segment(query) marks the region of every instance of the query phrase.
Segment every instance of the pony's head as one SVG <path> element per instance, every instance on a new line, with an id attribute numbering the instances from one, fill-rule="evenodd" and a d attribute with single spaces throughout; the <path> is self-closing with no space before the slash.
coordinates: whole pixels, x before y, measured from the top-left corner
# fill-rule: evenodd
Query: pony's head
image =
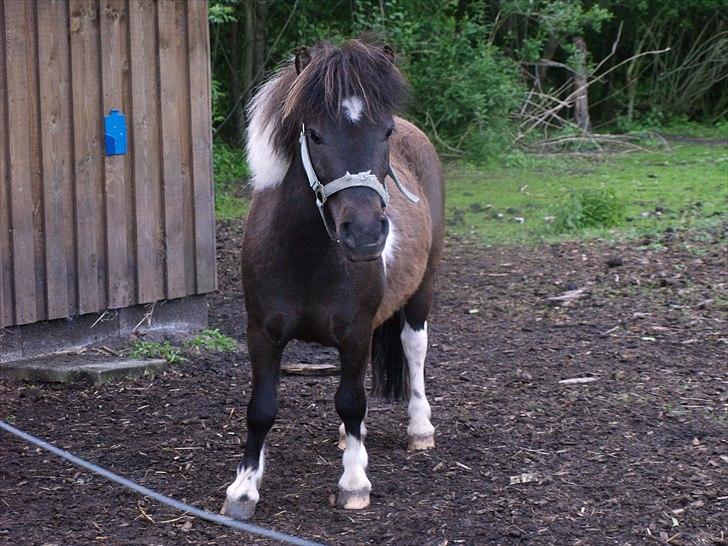
<path id="1" fill-rule="evenodd" d="M 294 62 L 281 70 L 258 92 L 250 107 L 251 119 L 248 138 L 248 154 L 253 173 L 253 189 L 265 189 L 280 185 L 294 160 L 305 166 L 310 159 L 307 177 L 317 195 L 321 195 L 325 203 L 322 214 L 329 234 L 341 243 L 347 258 L 357 261 L 377 259 L 383 250 L 389 227 L 385 212 L 386 192 L 382 187 L 389 168 L 389 140 L 394 130 L 394 117 L 407 96 L 407 83 L 394 64 L 394 54 L 390 48 L 352 40 L 338 47 L 325 42 L 311 49 L 302 48 L 296 51 Z"/>

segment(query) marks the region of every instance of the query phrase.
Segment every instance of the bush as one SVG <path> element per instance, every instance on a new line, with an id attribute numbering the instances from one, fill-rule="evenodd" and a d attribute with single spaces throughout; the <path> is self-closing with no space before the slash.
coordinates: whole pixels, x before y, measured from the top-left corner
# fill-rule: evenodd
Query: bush
<path id="1" fill-rule="evenodd" d="M 236 148 L 221 142 L 215 142 L 213 148 L 213 166 L 215 185 L 215 205 L 216 217 L 221 220 L 228 220 L 242 218 L 247 210 L 248 201 L 237 194 L 247 181 L 250 173 L 245 156 L 245 151 L 241 148 Z"/>
<path id="2" fill-rule="evenodd" d="M 464 155 L 473 160 L 484 159 L 506 150 L 511 140 L 508 129 L 512 116 L 526 95 L 517 63 L 506 58 L 489 40 L 493 25 L 483 17 L 464 18 L 458 21 L 449 7 L 440 1 L 428 2 L 400 0 L 389 4 L 386 21 L 367 19 L 373 16 L 371 10 L 366 14 L 359 13 L 359 31 L 372 31 L 392 44 L 403 60 L 403 69 L 411 85 L 413 94 L 409 110 L 412 121 L 429 134 L 444 155 Z"/>
<path id="3" fill-rule="evenodd" d="M 236 341 L 232 338 L 220 332 L 219 329 L 205 329 L 196 336 L 184 343 L 184 347 L 188 350 L 195 349 L 202 349 L 210 351 L 227 352 L 235 351 L 237 347 Z"/>
<path id="4" fill-rule="evenodd" d="M 423 55 L 414 56 L 408 71 L 414 94 L 413 113 L 422 128 L 435 137 L 438 145 L 462 150 L 470 159 L 481 159 L 504 150 L 510 139 L 507 134 L 510 117 L 522 98 L 523 90 L 519 81 L 515 64 L 504 58 L 497 49 L 487 44 L 481 44 L 479 48 L 471 46 L 466 32 L 459 37 L 443 34 L 432 43 L 432 49 Z"/>
<path id="5" fill-rule="evenodd" d="M 614 190 L 609 188 L 601 188 L 599 189 L 584 189 L 571 191 L 567 200 L 560 208 L 555 216 L 554 229 L 558 232 L 566 232 L 575 231 L 585 228 L 607 228 L 617 226 L 624 217 L 625 205 Z"/>
<path id="6" fill-rule="evenodd" d="M 171 364 L 181 363 L 187 360 L 182 354 L 182 350 L 174 346 L 168 341 L 162 343 L 147 341 L 138 341 L 131 347 L 130 356 L 135 359 L 162 358 L 166 360 Z"/>
<path id="7" fill-rule="evenodd" d="M 215 141 L 213 145 L 213 171 L 216 184 L 228 184 L 232 182 L 240 182 L 246 180 L 250 174 L 249 168 L 246 161 L 244 149 L 234 147 L 222 142 Z"/>

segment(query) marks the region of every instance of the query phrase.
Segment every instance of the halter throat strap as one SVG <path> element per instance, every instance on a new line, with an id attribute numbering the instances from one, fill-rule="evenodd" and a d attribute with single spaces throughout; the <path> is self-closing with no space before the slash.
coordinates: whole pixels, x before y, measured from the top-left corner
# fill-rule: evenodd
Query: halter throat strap
<path id="1" fill-rule="evenodd" d="M 380 182 L 376 175 L 372 174 L 371 170 L 353 174 L 347 171 L 345 175 L 326 184 L 320 182 L 313 167 L 308 147 L 305 131 L 305 125 L 302 124 L 301 132 L 299 138 L 302 163 L 308 179 L 309 184 L 315 195 L 318 209 L 328 234 L 333 242 L 339 242 L 334 229 L 325 215 L 324 204 L 332 195 L 342 190 L 354 187 L 366 187 L 376 192 L 380 196 L 384 209 L 388 206 L 390 201 L 389 194 L 384 184 Z M 407 199 L 414 203 L 419 203 L 419 198 L 404 187 L 397 177 L 392 167 L 388 165 L 387 174 L 394 180 L 396 185 Z"/>

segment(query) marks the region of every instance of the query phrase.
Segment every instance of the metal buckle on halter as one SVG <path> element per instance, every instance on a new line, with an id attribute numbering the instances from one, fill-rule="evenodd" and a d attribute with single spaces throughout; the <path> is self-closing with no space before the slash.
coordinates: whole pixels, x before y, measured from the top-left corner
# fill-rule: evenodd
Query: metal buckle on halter
<path id="1" fill-rule="evenodd" d="M 322 208 L 327 199 L 325 192 L 325 186 L 319 182 L 315 188 L 313 188 L 314 193 L 318 204 Z"/>

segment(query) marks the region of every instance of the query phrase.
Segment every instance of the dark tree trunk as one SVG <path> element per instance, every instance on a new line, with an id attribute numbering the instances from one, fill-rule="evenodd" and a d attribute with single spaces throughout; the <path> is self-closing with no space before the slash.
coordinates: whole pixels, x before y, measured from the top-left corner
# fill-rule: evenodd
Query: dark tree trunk
<path id="1" fill-rule="evenodd" d="M 236 97 L 243 96 L 236 111 L 236 135 L 241 143 L 245 140 L 246 123 L 245 114 L 245 106 L 252 95 L 257 84 L 261 79 L 264 72 L 264 66 L 266 54 L 266 32 L 265 23 L 267 12 L 267 3 L 263 0 L 246 0 L 244 6 L 244 31 L 243 54 L 239 65 L 241 69 L 240 90 Z"/>
<path id="2" fill-rule="evenodd" d="M 555 54 L 558 48 L 559 43 L 555 36 L 552 33 L 543 52 L 542 59 L 544 61 L 552 61 Z M 545 84 L 549 67 L 547 63 L 545 63 L 538 66 L 537 77 L 540 88 L 546 88 Z"/>
<path id="3" fill-rule="evenodd" d="M 233 44 L 226 53 L 228 62 L 227 70 L 229 85 L 229 92 L 228 97 L 230 108 L 233 109 L 234 139 L 238 144 L 243 142 L 245 128 L 244 107 L 240 98 L 244 88 L 241 78 L 242 76 L 241 69 L 242 63 L 240 57 L 240 23 L 236 22 L 231 26 L 229 44 Z"/>
<path id="4" fill-rule="evenodd" d="M 244 142 L 246 125 L 244 106 L 247 102 L 249 91 L 252 88 L 254 71 L 255 19 L 255 15 L 257 0 L 246 0 L 244 6 L 244 52 L 242 61 L 242 76 L 241 81 L 242 93 L 244 97 L 237 112 L 236 123 L 237 134 L 240 142 Z"/>
<path id="5" fill-rule="evenodd" d="M 455 30 L 456 34 L 460 34 L 462 27 L 462 23 L 467 11 L 469 0 L 458 0 L 457 8 L 455 14 Z"/>
<path id="6" fill-rule="evenodd" d="M 267 33 L 266 26 L 266 21 L 268 9 L 268 2 L 261 0 L 256 1 L 254 37 L 253 72 L 253 86 L 259 85 L 265 70 L 265 62 L 267 53 L 266 48 Z"/>
<path id="7" fill-rule="evenodd" d="M 574 39 L 574 43 L 579 53 L 578 65 L 575 70 L 574 80 L 575 82 L 575 120 L 578 127 L 584 131 L 591 131 L 591 125 L 589 111 L 588 97 L 587 76 L 587 50 L 584 38 L 577 35 Z"/>

